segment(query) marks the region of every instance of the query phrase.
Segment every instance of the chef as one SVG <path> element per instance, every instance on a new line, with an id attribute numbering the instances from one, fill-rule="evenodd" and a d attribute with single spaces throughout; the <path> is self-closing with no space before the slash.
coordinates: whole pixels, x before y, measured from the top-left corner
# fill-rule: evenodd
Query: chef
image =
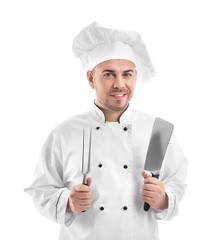
<path id="1" fill-rule="evenodd" d="M 146 157 L 155 118 L 133 109 L 130 102 L 134 92 L 136 81 L 145 82 L 151 78 L 155 72 L 144 44 L 138 33 L 131 31 L 126 31 L 106 28 L 94 22 L 82 30 L 75 38 L 73 44 L 73 53 L 80 58 L 87 73 L 88 82 L 90 87 L 95 90 L 95 100 L 90 111 L 71 118 L 58 125 L 49 135 L 43 147 L 39 161 L 36 168 L 33 183 L 25 191 L 30 195 L 40 213 L 61 225 L 59 240 L 145 240 L 158 240 L 158 220 L 170 219 L 177 215 L 179 202 L 184 196 L 187 161 L 173 134 L 169 142 L 162 165 L 159 179 L 153 178 L 149 172 L 144 171 Z M 145 202 L 151 205 L 149 211 L 144 211 L 143 207 Z M 83 173 L 87 173 L 85 185 L 83 181 Z"/>

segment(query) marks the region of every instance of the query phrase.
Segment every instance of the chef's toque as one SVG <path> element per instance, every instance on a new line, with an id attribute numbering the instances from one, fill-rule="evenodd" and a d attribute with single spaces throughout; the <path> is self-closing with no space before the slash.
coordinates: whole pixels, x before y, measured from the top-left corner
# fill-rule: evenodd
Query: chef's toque
<path id="1" fill-rule="evenodd" d="M 123 59 L 132 61 L 135 65 L 137 70 L 138 78 L 141 82 L 145 82 L 155 75 L 155 71 L 148 54 L 146 47 L 138 33 L 134 31 L 129 31 L 113 29 L 108 29 L 97 23 L 94 22 L 85 28 L 74 38 L 72 48 L 75 56 L 81 59 L 83 66 L 85 70 L 92 70 L 98 64 L 107 60 L 116 59 Z"/>

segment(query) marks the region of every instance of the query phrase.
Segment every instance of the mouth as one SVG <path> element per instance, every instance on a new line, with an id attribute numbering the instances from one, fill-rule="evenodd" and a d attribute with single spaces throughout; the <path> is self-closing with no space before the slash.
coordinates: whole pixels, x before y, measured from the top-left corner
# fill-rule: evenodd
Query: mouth
<path id="1" fill-rule="evenodd" d="M 117 100 L 121 100 L 128 94 L 124 93 L 112 93 L 114 94 L 110 94 L 110 96 Z"/>

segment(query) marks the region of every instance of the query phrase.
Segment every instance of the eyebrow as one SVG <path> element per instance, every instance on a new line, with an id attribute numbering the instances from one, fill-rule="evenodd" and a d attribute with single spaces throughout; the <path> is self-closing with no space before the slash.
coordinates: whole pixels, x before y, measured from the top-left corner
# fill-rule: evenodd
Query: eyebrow
<path id="1" fill-rule="evenodd" d="M 133 72 L 133 73 L 135 72 L 131 69 L 127 70 L 123 72 Z"/>
<path id="2" fill-rule="evenodd" d="M 117 71 L 107 69 L 103 71 L 102 72 L 102 73 L 106 72 L 115 73 Z M 135 72 L 131 69 L 128 70 L 122 71 L 126 73 L 129 72 L 133 72 L 133 73 Z"/>

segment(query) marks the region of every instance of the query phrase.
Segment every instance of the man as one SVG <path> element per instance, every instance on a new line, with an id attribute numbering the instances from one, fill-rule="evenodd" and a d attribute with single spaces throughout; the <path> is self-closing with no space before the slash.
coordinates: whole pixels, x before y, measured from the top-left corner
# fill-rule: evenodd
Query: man
<path id="1" fill-rule="evenodd" d="M 93 110 L 70 119 L 57 126 L 49 136 L 43 148 L 40 160 L 36 169 L 34 181 L 31 186 L 25 189 L 32 197 L 39 211 L 45 216 L 61 224 L 60 240 L 85 239 L 91 240 L 120 239 L 133 239 L 137 240 L 144 239 L 158 239 L 157 220 L 169 219 L 176 215 L 178 210 L 178 204 L 184 195 L 187 161 L 174 136 L 170 140 L 162 166 L 159 180 L 143 170 L 153 125 L 155 119 L 130 107 L 129 103 L 133 95 L 137 79 L 145 81 L 153 76 L 154 71 L 144 44 L 138 33 L 104 28 L 97 23 L 93 23 L 81 31 L 73 41 L 73 50 L 76 56 L 80 57 L 84 66 L 87 70 L 87 77 L 90 87 L 95 90 L 96 96 Z M 88 169 L 88 163 L 90 167 L 86 183 L 83 182 L 83 169 Z M 149 211 L 143 211 L 144 202 L 150 203 Z M 84 156 L 84 163 L 81 161 Z"/>

